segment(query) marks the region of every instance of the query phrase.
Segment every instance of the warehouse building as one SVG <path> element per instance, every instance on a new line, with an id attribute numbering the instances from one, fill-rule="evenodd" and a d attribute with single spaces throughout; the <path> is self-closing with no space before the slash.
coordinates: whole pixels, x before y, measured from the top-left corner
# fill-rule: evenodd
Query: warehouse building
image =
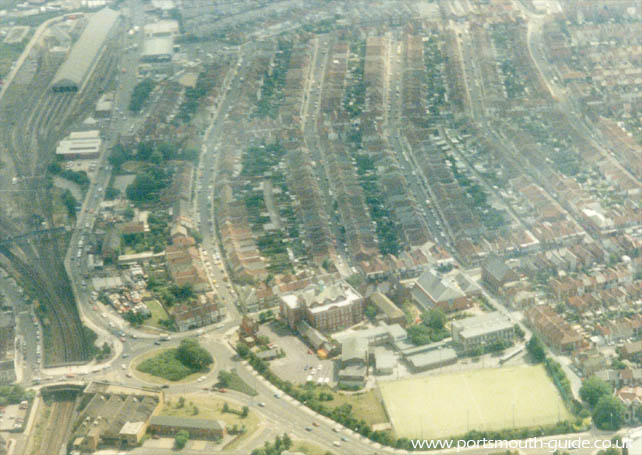
<path id="1" fill-rule="evenodd" d="M 102 141 L 99 130 L 92 130 L 88 131 L 73 132 L 66 138 L 60 141 L 56 150 L 56 155 L 66 160 L 85 159 L 97 159 L 101 151 Z"/>
<path id="2" fill-rule="evenodd" d="M 59 68 L 52 82 L 52 90 L 58 92 L 65 92 L 69 91 L 76 92 L 82 90 L 94 67 L 101 55 L 105 44 L 116 24 L 120 14 L 108 8 L 104 8 L 91 16 L 82 34 L 72 48 L 67 58 Z"/>
<path id="3" fill-rule="evenodd" d="M 145 25 L 144 28 L 144 33 L 146 38 L 161 37 L 173 37 L 179 35 L 179 23 L 175 20 L 162 20 L 157 22 Z"/>
<path id="4" fill-rule="evenodd" d="M 92 382 L 85 388 L 82 400 L 85 404 L 80 413 L 74 427 L 72 443 L 74 449 L 84 452 L 92 452 L 103 446 L 108 446 L 121 448 L 134 447 L 143 439 L 153 415 L 157 413 L 162 405 L 164 396 L 162 392 L 153 389 L 122 386 L 103 382 Z"/>
<path id="5" fill-rule="evenodd" d="M 170 37 L 163 37 L 159 38 L 153 38 L 145 40 L 141 57 L 141 61 L 149 63 L 162 62 L 167 62 L 171 61 L 173 53 L 173 39 Z"/>

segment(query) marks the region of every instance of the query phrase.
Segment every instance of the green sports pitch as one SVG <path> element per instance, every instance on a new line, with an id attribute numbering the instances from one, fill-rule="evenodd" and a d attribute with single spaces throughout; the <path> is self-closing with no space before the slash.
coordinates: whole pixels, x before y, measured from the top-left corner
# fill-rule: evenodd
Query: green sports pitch
<path id="1" fill-rule="evenodd" d="M 470 430 L 484 431 L 552 424 L 571 417 L 559 393 L 543 367 L 539 365 L 476 370 L 379 383 L 385 407 L 397 437 L 432 439 L 463 435 Z"/>

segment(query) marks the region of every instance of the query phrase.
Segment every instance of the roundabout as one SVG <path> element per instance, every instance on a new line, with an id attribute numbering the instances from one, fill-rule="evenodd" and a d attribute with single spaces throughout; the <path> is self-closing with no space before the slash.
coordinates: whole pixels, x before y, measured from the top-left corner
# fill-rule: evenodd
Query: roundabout
<path id="1" fill-rule="evenodd" d="M 132 359 L 129 365 L 129 373 L 142 382 L 157 385 L 174 385 L 198 382 L 209 375 L 214 369 L 215 361 L 213 356 L 195 340 L 182 340 L 179 345 L 155 349 L 144 353 Z"/>

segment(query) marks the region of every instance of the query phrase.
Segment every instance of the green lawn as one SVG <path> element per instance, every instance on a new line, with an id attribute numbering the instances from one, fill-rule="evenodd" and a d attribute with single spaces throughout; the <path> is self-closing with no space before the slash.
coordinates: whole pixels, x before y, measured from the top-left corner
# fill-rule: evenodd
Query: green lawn
<path id="1" fill-rule="evenodd" d="M 378 393 L 373 389 L 363 393 L 344 394 L 342 393 L 332 392 L 334 399 L 330 401 L 324 401 L 323 404 L 331 409 L 335 408 L 346 403 L 352 405 L 352 413 L 357 419 L 361 419 L 370 425 L 388 422 L 385 412 L 383 404 L 379 398 Z"/>
<path id="2" fill-rule="evenodd" d="M 462 435 L 470 430 L 488 431 L 519 427 L 529 427 L 552 424 L 571 417 L 560 395 L 542 365 L 479 370 L 379 383 L 385 406 L 397 437 L 422 438 L 438 438 Z"/>
<path id="3" fill-rule="evenodd" d="M 165 328 L 158 322 L 161 320 L 168 319 L 168 314 L 160 303 L 155 299 L 150 299 L 145 301 L 146 306 L 150 310 L 151 314 L 151 318 L 149 320 L 145 321 L 145 325 L 149 325 L 154 327 Z"/>
<path id="4" fill-rule="evenodd" d="M 255 389 L 248 385 L 237 373 L 231 372 L 229 378 L 229 383 L 226 388 L 240 392 L 246 394 L 250 396 L 254 396 L 258 395 Z"/>
<path id="5" fill-rule="evenodd" d="M 146 353 L 140 356 L 133 361 L 133 369 L 138 377 L 147 382 L 163 384 L 168 382 L 183 383 L 194 381 L 200 376 L 208 374 L 211 368 L 199 371 L 194 371 L 188 368 L 176 359 L 176 348 L 165 348 Z"/>

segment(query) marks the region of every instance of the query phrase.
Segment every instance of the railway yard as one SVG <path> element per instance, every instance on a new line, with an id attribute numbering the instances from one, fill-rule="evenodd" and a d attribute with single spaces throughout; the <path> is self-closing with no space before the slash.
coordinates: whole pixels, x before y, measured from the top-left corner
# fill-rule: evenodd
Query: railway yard
<path id="1" fill-rule="evenodd" d="M 126 0 L 78 10 L 49 1 L 33 12 L 23 3 L 0 14 L 0 33 L 23 50 L 0 80 L 0 305 L 17 339 L 0 361 L 13 363 L 11 381 L 31 390 L 24 432 L 2 433 L 16 455 L 79 453 L 110 447 L 147 455 L 169 455 L 182 414 L 185 397 L 204 392 L 216 396 L 208 415 L 217 416 L 219 399 L 253 414 L 251 432 L 198 417 L 198 403 L 187 403 L 206 438 L 189 440 L 184 453 L 248 453 L 287 433 L 333 454 L 406 453 L 414 436 L 459 437 L 492 429 L 511 435 L 604 436 L 579 394 L 585 377 L 627 371 L 639 390 L 642 364 L 632 351 L 642 337 L 642 126 L 640 122 L 640 9 L 634 0 L 541 0 L 225 1 L 219 2 Z M 214 362 L 182 382 L 138 374 L 138 359 L 181 347 L 186 339 L 196 339 Z M 448 390 L 453 377 L 470 391 L 447 426 L 432 421 L 430 390 Z M 493 413 L 476 412 L 470 429 L 470 408 L 487 401 L 483 377 L 521 377 Z M 613 383 L 613 396 L 626 406 L 618 436 L 642 422 L 622 381 Z M 535 384 L 546 400 L 519 401 L 531 370 L 539 372 Z M 537 366 L 526 340 L 541 338 L 546 366 Z M 426 397 L 422 407 L 408 411 L 413 392 Z M 183 403 L 164 416 L 155 411 L 171 402 Z M 228 371 L 243 385 L 221 386 Z M 100 421 L 106 411 L 114 422 Z"/>

